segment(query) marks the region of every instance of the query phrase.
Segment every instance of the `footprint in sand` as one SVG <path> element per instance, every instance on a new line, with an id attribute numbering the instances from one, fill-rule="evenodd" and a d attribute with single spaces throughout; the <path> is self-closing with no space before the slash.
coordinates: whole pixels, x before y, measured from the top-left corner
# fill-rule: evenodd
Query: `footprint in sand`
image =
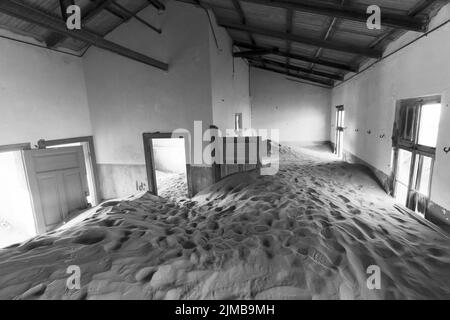
<path id="1" fill-rule="evenodd" d="M 344 202 L 344 203 L 348 203 L 351 201 L 349 199 L 344 196 L 340 195 L 337 196 L 342 199 Z"/>

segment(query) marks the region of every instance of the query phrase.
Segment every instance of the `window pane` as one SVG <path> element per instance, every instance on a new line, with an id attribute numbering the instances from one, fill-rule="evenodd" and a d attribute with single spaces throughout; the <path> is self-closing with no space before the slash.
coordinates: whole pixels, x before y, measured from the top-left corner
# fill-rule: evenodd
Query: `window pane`
<path id="1" fill-rule="evenodd" d="M 432 159 L 432 158 L 427 157 L 423 157 L 423 159 L 421 177 L 419 189 L 418 191 L 423 195 L 428 197 L 429 195 L 429 187 L 431 175 Z"/>
<path id="2" fill-rule="evenodd" d="M 425 146 L 436 147 L 438 134 L 439 125 L 441 110 L 441 104 L 430 104 L 426 105 L 423 105 L 421 110 L 420 123 L 419 136 L 418 143 Z"/>
<path id="3" fill-rule="evenodd" d="M 415 107 L 411 106 L 410 106 L 406 108 L 406 110 L 404 126 L 403 139 L 411 141 L 413 138 L 413 128 L 415 111 Z"/>
<path id="4" fill-rule="evenodd" d="M 406 206 L 408 192 L 408 188 L 406 186 L 399 182 L 397 182 L 395 188 L 395 199 L 401 204 Z"/>
<path id="5" fill-rule="evenodd" d="M 409 185 L 410 169 L 411 165 L 412 153 L 404 150 L 403 149 L 399 149 L 398 161 L 397 174 L 397 180 L 401 182 L 406 185 Z"/>

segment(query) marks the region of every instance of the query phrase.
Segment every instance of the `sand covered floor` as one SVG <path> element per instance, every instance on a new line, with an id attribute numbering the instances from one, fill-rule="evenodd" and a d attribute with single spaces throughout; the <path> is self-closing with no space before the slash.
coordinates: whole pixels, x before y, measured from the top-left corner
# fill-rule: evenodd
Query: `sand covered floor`
<path id="1" fill-rule="evenodd" d="M 72 221 L 62 229 L 34 239 L 18 246 L 0 251 L 0 298 L 49 299 L 415 299 L 450 299 L 450 240 L 443 232 L 412 214 L 395 210 L 393 199 L 384 194 L 364 168 L 335 161 L 328 155 L 318 152 L 281 148 L 280 172 L 275 176 L 258 176 L 254 173 L 237 174 L 229 177 L 190 200 L 173 201 L 146 194 L 118 202 L 108 202 L 76 221 Z M 81 270 L 81 290 L 66 290 L 67 268 L 77 264 Z M 369 290 L 365 282 L 369 276 L 366 272 L 369 265 L 379 265 L 381 272 L 381 290 Z"/>

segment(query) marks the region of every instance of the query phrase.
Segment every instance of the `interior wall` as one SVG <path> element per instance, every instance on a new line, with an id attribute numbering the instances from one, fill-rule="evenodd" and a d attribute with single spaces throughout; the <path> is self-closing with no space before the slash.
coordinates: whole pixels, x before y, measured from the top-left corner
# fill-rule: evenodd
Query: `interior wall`
<path id="1" fill-rule="evenodd" d="M 331 116 L 331 140 L 334 142 L 335 106 L 343 104 L 345 108 L 345 129 L 344 148 L 348 151 L 387 175 L 391 174 L 391 167 L 392 135 L 396 102 L 403 99 L 434 95 L 442 95 L 442 110 L 431 194 L 431 200 L 435 203 L 450 210 L 450 199 L 448 195 L 450 191 L 450 154 L 443 153 L 443 147 L 450 147 L 450 74 L 449 70 L 450 44 L 450 22 L 448 24 L 380 62 L 369 69 L 335 88 L 332 93 Z M 386 55 L 419 36 L 411 31 L 389 46 L 384 55 Z M 446 5 L 431 22 L 430 29 L 434 28 L 450 18 L 450 5 Z M 449 221 L 449 215 L 444 213 L 440 218 Z"/>
<path id="2" fill-rule="evenodd" d="M 243 129 L 251 128 L 251 113 L 249 93 L 249 67 L 245 60 L 241 59 L 235 59 L 232 54 L 233 52 L 233 42 L 225 28 L 219 27 L 216 22 L 214 15 L 210 13 L 214 30 L 214 35 L 210 27 L 209 37 L 210 51 L 211 75 L 212 105 L 213 113 L 213 122 L 225 135 L 226 129 L 235 129 L 234 120 L 234 114 L 238 113 L 242 113 L 242 123 Z"/>
<path id="3" fill-rule="evenodd" d="M 158 34 L 132 19 L 108 35 L 107 39 L 169 64 L 169 71 L 163 71 L 100 49 L 90 48 L 84 58 L 84 67 L 99 170 L 103 198 L 121 197 L 132 194 L 147 188 L 147 183 L 142 133 L 147 132 L 171 132 L 175 129 L 182 128 L 189 130 L 193 136 L 194 120 L 203 121 L 203 128 L 207 128 L 212 124 L 213 118 L 211 103 L 211 78 L 209 54 L 209 23 L 204 11 L 191 5 L 170 0 L 164 13 L 158 14 L 156 9 L 151 6 L 139 13 L 140 17 L 162 28 L 162 34 Z"/>
<path id="4" fill-rule="evenodd" d="M 31 142 L 33 146 L 40 139 L 57 139 L 91 135 L 92 131 L 90 122 L 82 62 L 80 58 L 32 46 L 6 39 L 0 38 L 0 145 Z"/>
<path id="5" fill-rule="evenodd" d="M 287 81 L 286 76 L 255 68 L 250 69 L 252 125 L 255 129 L 280 129 L 280 141 L 285 142 L 305 144 L 314 144 L 329 141 L 330 131 L 329 123 L 330 119 L 329 107 L 331 99 L 331 90 L 329 89 L 288 80 Z"/>

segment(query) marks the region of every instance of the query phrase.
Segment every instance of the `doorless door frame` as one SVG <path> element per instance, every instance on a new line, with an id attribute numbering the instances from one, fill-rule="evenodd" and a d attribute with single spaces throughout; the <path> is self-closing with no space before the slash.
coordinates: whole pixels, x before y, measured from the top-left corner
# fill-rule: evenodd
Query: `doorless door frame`
<path id="1" fill-rule="evenodd" d="M 88 156 L 90 159 L 91 165 L 91 169 L 93 174 L 94 186 L 93 184 L 94 190 L 94 200 L 97 205 L 100 203 L 100 195 L 99 191 L 100 191 L 98 170 L 97 165 L 95 149 L 94 143 L 93 136 L 85 136 L 79 137 L 60 139 L 50 140 L 41 140 L 42 145 L 45 147 L 55 146 L 76 143 L 88 143 L 89 152 Z"/>
<path id="2" fill-rule="evenodd" d="M 339 118 L 340 112 L 344 112 L 344 105 L 339 105 L 337 106 L 336 107 L 336 121 L 335 146 L 335 154 L 339 156 L 340 157 L 342 157 L 344 152 L 343 147 L 343 143 L 341 146 L 341 144 L 343 137 L 344 127 L 339 126 L 340 123 Z M 341 135 L 338 135 L 340 131 Z M 341 136 L 341 139 L 339 139 L 339 136 Z"/>
<path id="3" fill-rule="evenodd" d="M 173 138 L 176 139 L 177 137 L 174 137 L 172 133 L 166 133 L 156 132 L 154 133 L 143 133 L 143 142 L 144 146 L 145 160 L 149 192 L 155 195 L 159 195 L 158 194 L 155 171 L 154 155 L 153 150 L 153 145 L 152 140 L 155 139 Z M 187 181 L 188 197 L 192 196 L 191 172 L 191 167 L 186 160 L 186 177 Z M 185 160 L 188 153 L 187 147 L 188 149 L 189 145 L 186 141 L 187 137 L 186 137 L 182 133 L 178 134 L 178 138 L 185 138 Z"/>
<path id="4" fill-rule="evenodd" d="M 25 150 L 30 150 L 31 148 L 31 144 L 29 143 L 18 143 L 18 144 L 0 145 L 0 152 L 18 151 Z"/>

